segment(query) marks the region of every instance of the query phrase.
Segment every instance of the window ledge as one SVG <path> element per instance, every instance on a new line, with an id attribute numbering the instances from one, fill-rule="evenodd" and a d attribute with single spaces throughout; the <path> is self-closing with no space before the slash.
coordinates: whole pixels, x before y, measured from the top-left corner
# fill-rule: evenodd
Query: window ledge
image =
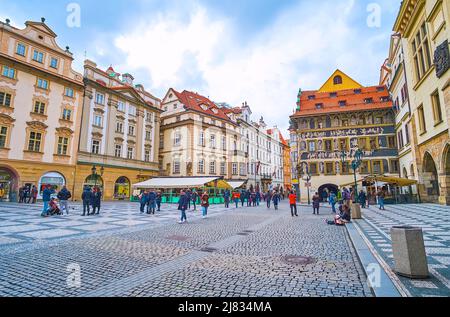
<path id="1" fill-rule="evenodd" d="M 436 127 L 443 123 L 443 120 L 439 120 L 441 121 L 435 122 L 434 127 Z"/>
<path id="2" fill-rule="evenodd" d="M 46 114 L 42 114 L 34 112 L 30 112 L 30 114 L 32 117 L 36 117 L 46 120 L 48 119 L 48 116 Z"/>
<path id="3" fill-rule="evenodd" d="M 26 153 L 35 154 L 44 155 L 44 153 L 39 151 L 24 150 L 23 152 Z"/>
<path id="4" fill-rule="evenodd" d="M 71 158 L 71 156 L 66 154 L 59 154 L 55 153 L 57 154 L 53 154 L 54 157 L 67 158 Z"/>
<path id="5" fill-rule="evenodd" d="M 422 77 L 416 84 L 413 88 L 416 92 L 420 87 L 433 72 L 435 69 L 435 65 L 432 65 L 430 68 Z"/>

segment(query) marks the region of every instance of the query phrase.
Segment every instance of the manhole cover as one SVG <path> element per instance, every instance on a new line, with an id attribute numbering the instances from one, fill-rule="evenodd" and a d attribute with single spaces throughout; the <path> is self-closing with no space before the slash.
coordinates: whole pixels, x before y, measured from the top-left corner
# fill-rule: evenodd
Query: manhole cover
<path id="1" fill-rule="evenodd" d="M 300 265 L 306 265 L 311 264 L 315 262 L 315 259 L 311 257 L 295 256 L 286 256 L 282 258 L 282 261 L 287 264 Z"/>
<path id="2" fill-rule="evenodd" d="M 212 253 L 218 250 L 214 248 L 212 248 L 206 247 L 199 250 L 202 252 Z"/>
<path id="3" fill-rule="evenodd" d="M 237 235 L 244 236 L 248 236 L 249 234 L 250 233 L 243 232 L 241 233 L 237 233 Z"/>
<path id="4" fill-rule="evenodd" d="M 180 242 L 189 240 L 190 238 L 186 236 L 181 236 L 173 235 L 175 236 L 170 236 L 166 238 L 167 240 L 180 241 Z"/>

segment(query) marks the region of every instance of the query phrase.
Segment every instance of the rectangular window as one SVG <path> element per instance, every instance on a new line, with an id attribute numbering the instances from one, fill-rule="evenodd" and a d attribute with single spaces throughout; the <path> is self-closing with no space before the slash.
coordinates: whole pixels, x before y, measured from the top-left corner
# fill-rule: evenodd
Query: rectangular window
<path id="1" fill-rule="evenodd" d="M 151 141 L 152 137 L 152 131 L 148 130 L 146 130 L 145 135 L 145 140 L 147 141 Z"/>
<path id="2" fill-rule="evenodd" d="M 96 95 L 96 99 L 95 101 L 97 104 L 104 105 L 105 100 L 105 96 L 103 94 L 97 93 Z"/>
<path id="3" fill-rule="evenodd" d="M 90 151 L 94 154 L 99 154 L 100 150 L 100 141 L 98 140 L 93 140 L 92 143 L 92 151 Z"/>
<path id="4" fill-rule="evenodd" d="M 212 161 L 211 163 L 210 161 L 210 169 L 209 174 L 211 175 L 215 175 L 216 173 L 216 162 Z"/>
<path id="5" fill-rule="evenodd" d="M 95 116 L 94 117 L 94 126 L 101 127 L 102 127 L 102 117 L 97 115 Z"/>
<path id="6" fill-rule="evenodd" d="M 318 172 L 317 163 L 310 163 L 310 171 L 311 175 L 318 175 Z"/>
<path id="7" fill-rule="evenodd" d="M 245 176 L 246 174 L 246 164 L 244 163 L 240 163 L 239 170 L 240 168 L 240 174 L 241 176 Z"/>
<path id="8" fill-rule="evenodd" d="M 59 137 L 58 140 L 57 154 L 60 155 L 67 155 L 68 146 L 69 140 L 67 137 Z"/>
<path id="9" fill-rule="evenodd" d="M 418 113 L 419 125 L 420 133 L 422 134 L 426 133 L 426 124 L 424 112 L 423 105 L 422 105 L 418 107 Z"/>
<path id="10" fill-rule="evenodd" d="M 64 120 L 71 121 L 72 115 L 72 110 L 68 109 L 64 109 L 63 111 L 62 118 Z"/>
<path id="11" fill-rule="evenodd" d="M 364 138 L 359 138 L 358 141 L 358 145 L 361 150 L 367 151 L 369 150 L 367 142 L 367 138 L 363 137 Z"/>
<path id="12" fill-rule="evenodd" d="M 376 175 L 380 175 L 382 174 L 382 170 L 381 161 L 373 161 L 372 164 L 372 173 Z"/>
<path id="13" fill-rule="evenodd" d="M 129 115 L 136 116 L 137 110 L 135 106 L 131 106 L 130 104 L 129 109 Z"/>
<path id="14" fill-rule="evenodd" d="M 35 103 L 34 110 L 33 112 L 37 114 L 39 114 L 44 115 L 45 113 L 45 107 L 46 107 L 45 103 L 44 103 L 37 101 Z"/>
<path id="15" fill-rule="evenodd" d="M 11 106 L 11 94 L 6 93 L 2 92 L 0 92 L 0 106 L 4 106 L 9 107 Z"/>
<path id="16" fill-rule="evenodd" d="M 29 139 L 28 150 L 34 152 L 40 152 L 40 148 L 42 139 L 42 134 L 37 132 L 30 132 Z"/>
<path id="17" fill-rule="evenodd" d="M 391 149 L 396 149 L 397 147 L 396 148 L 395 136 L 388 136 L 387 139 L 388 143 L 388 147 Z"/>
<path id="18" fill-rule="evenodd" d="M 360 168 L 360 174 L 369 174 L 369 162 L 367 161 L 362 161 Z"/>
<path id="19" fill-rule="evenodd" d="M 348 174 L 350 173 L 349 166 L 348 162 L 344 163 L 341 162 L 341 174 L 344 175 Z"/>
<path id="20" fill-rule="evenodd" d="M 408 122 L 405 126 L 405 136 L 406 144 L 410 144 L 410 139 L 409 128 L 409 124 Z"/>
<path id="21" fill-rule="evenodd" d="M 117 106 L 118 111 L 125 112 L 125 106 L 124 102 L 120 101 L 118 101 L 118 108 Z"/>
<path id="22" fill-rule="evenodd" d="M 400 149 L 402 149 L 404 147 L 403 136 L 402 130 L 401 129 L 397 132 L 398 144 Z"/>
<path id="23" fill-rule="evenodd" d="M 237 176 L 238 174 L 238 164 L 236 163 L 232 163 L 232 174 L 233 176 Z"/>
<path id="24" fill-rule="evenodd" d="M 220 165 L 220 171 L 221 175 L 226 175 L 226 162 L 221 162 Z"/>
<path id="25" fill-rule="evenodd" d="M 50 67 L 53 68 L 57 69 L 58 67 L 58 60 L 57 58 L 53 58 L 52 56 L 50 63 Z"/>
<path id="26" fill-rule="evenodd" d="M 325 165 L 325 171 L 326 175 L 330 175 L 334 174 L 334 163 L 330 162 L 327 162 Z"/>
<path id="27" fill-rule="evenodd" d="M 117 122 L 116 125 L 116 131 L 117 133 L 121 133 L 122 135 L 123 131 L 123 123 L 121 122 Z"/>
<path id="28" fill-rule="evenodd" d="M 174 138 L 174 146 L 180 146 L 181 144 L 181 134 L 178 132 L 176 132 Z"/>
<path id="29" fill-rule="evenodd" d="M 26 46 L 20 43 L 18 44 L 17 45 L 16 50 L 16 54 L 17 54 L 21 56 L 25 56 L 26 52 Z"/>
<path id="30" fill-rule="evenodd" d="M 122 155 L 122 145 L 120 145 L 116 144 L 115 147 L 115 157 L 120 158 Z"/>
<path id="31" fill-rule="evenodd" d="M 150 162 L 150 150 L 145 150 L 144 157 L 144 161 L 146 162 Z"/>
<path id="32" fill-rule="evenodd" d="M 204 174 L 205 170 L 205 162 L 202 158 L 198 163 L 198 173 L 200 174 Z"/>
<path id="33" fill-rule="evenodd" d="M 316 145 L 315 141 L 309 141 L 309 152 L 315 152 L 316 150 Z"/>
<path id="34" fill-rule="evenodd" d="M 37 85 L 37 87 L 43 89 L 47 90 L 49 88 L 49 84 L 48 80 L 42 79 L 43 78 L 38 78 Z"/>
<path id="35" fill-rule="evenodd" d="M 216 137 L 215 135 L 211 135 L 210 138 L 210 147 L 213 149 L 217 148 L 216 147 Z"/>
<path id="36" fill-rule="evenodd" d="M 339 142 L 339 150 L 342 151 L 347 151 L 349 150 L 348 145 L 348 139 L 340 139 Z"/>
<path id="37" fill-rule="evenodd" d="M 430 50 L 429 45 L 428 33 L 426 27 L 426 22 L 424 22 L 421 27 L 417 33 L 415 38 L 412 43 L 412 49 L 415 69 L 416 77 L 416 81 L 419 82 L 428 71 L 432 65 Z"/>
<path id="38" fill-rule="evenodd" d="M 65 96 L 72 98 L 74 97 L 74 90 L 72 88 L 66 87 L 65 90 Z"/>
<path id="39" fill-rule="evenodd" d="M 431 96 L 433 109 L 434 121 L 436 125 L 442 122 L 442 113 L 440 99 L 438 90 L 436 90 Z"/>
<path id="40" fill-rule="evenodd" d="M 128 147 L 127 152 L 127 159 L 132 160 L 134 156 L 134 148 L 130 147 Z"/>
<path id="41" fill-rule="evenodd" d="M 43 53 L 36 50 L 34 50 L 33 56 L 33 60 L 40 63 L 43 63 L 44 54 Z"/>
<path id="42" fill-rule="evenodd" d="M 0 148 L 5 148 L 6 146 L 7 135 L 8 129 L 7 127 L 1 126 L 0 129 Z"/>
<path id="43" fill-rule="evenodd" d="M 226 136 L 222 136 L 222 150 L 226 151 L 227 148 L 226 143 Z"/>
<path id="44" fill-rule="evenodd" d="M 135 136 L 135 126 L 130 125 L 128 129 L 128 135 L 131 136 Z"/>
<path id="45" fill-rule="evenodd" d="M 392 160 L 391 159 L 390 164 L 391 173 L 396 174 L 400 173 L 399 172 L 399 161 L 397 160 Z"/>
<path id="46" fill-rule="evenodd" d="M 3 66 L 2 73 L 3 76 L 6 77 L 13 79 L 17 78 L 16 77 L 16 70 L 13 68 L 7 66 Z"/>
<path id="47" fill-rule="evenodd" d="M 180 174 L 180 161 L 174 161 L 173 164 L 173 174 Z"/>
<path id="48" fill-rule="evenodd" d="M 199 145 L 203 147 L 205 147 L 205 134 L 202 130 L 202 132 L 200 132 L 199 139 Z"/>

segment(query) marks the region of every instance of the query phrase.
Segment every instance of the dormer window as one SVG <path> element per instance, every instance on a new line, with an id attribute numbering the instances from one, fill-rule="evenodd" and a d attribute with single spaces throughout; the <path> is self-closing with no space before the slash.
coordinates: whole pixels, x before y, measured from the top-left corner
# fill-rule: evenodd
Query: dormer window
<path id="1" fill-rule="evenodd" d="M 315 95 L 310 95 L 309 97 L 308 95 L 308 100 L 314 100 L 315 99 Z"/>
<path id="2" fill-rule="evenodd" d="M 347 103 L 346 102 L 345 100 L 341 100 L 340 102 L 339 100 L 339 106 L 341 107 L 345 107 Z"/>
<path id="3" fill-rule="evenodd" d="M 377 91 L 380 92 L 384 91 L 385 89 L 385 87 L 383 86 L 379 86 L 378 88 L 377 86 Z"/>
<path id="4" fill-rule="evenodd" d="M 337 93 L 335 92 L 331 92 L 330 95 L 330 97 L 335 98 L 333 97 L 337 97 Z"/>
<path id="5" fill-rule="evenodd" d="M 367 104 L 372 104 L 373 102 L 373 98 L 366 98 L 365 100 L 364 98 L 364 103 Z"/>
<path id="6" fill-rule="evenodd" d="M 390 101 L 390 97 L 388 96 L 384 96 L 380 98 L 381 102 L 389 102 Z"/>
<path id="7" fill-rule="evenodd" d="M 354 92 L 356 94 L 361 94 L 362 90 L 360 89 L 355 89 Z"/>
<path id="8" fill-rule="evenodd" d="M 209 108 L 205 105 L 203 104 L 199 106 L 205 111 Z"/>
<path id="9" fill-rule="evenodd" d="M 316 109 L 323 109 L 323 103 L 317 103 L 316 105 Z"/>
<path id="10" fill-rule="evenodd" d="M 333 80 L 334 85 L 338 85 L 342 84 L 343 81 L 341 76 L 339 75 L 337 76 L 335 76 Z"/>
<path id="11" fill-rule="evenodd" d="M 212 112 L 215 114 L 218 114 L 218 110 L 214 108 L 213 110 L 212 108 Z"/>

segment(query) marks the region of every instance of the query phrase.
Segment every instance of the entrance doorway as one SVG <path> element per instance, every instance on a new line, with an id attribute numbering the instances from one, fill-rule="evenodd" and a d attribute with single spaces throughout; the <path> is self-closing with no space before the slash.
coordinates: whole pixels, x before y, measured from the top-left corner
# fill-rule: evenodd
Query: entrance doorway
<path id="1" fill-rule="evenodd" d="M 12 170 L 6 167 L 0 167 L 0 201 L 5 201 L 16 202 L 17 200 L 18 181 L 18 177 L 16 173 Z"/>
<path id="2" fill-rule="evenodd" d="M 120 200 L 124 200 L 130 198 L 130 182 L 128 178 L 124 177 L 120 177 L 116 182 L 115 185 L 114 198 Z"/>
<path id="3" fill-rule="evenodd" d="M 321 186 L 320 185 L 318 192 L 322 202 L 328 202 L 328 199 L 331 193 L 334 193 L 336 196 L 338 192 L 338 186 L 333 184 L 326 184 Z"/>
<path id="4" fill-rule="evenodd" d="M 439 200 L 440 192 L 439 185 L 437 168 L 435 163 L 431 155 L 427 152 L 425 155 L 423 163 L 423 175 L 425 188 L 425 192 L 427 196 L 425 199 L 431 202 L 438 202 Z"/>

